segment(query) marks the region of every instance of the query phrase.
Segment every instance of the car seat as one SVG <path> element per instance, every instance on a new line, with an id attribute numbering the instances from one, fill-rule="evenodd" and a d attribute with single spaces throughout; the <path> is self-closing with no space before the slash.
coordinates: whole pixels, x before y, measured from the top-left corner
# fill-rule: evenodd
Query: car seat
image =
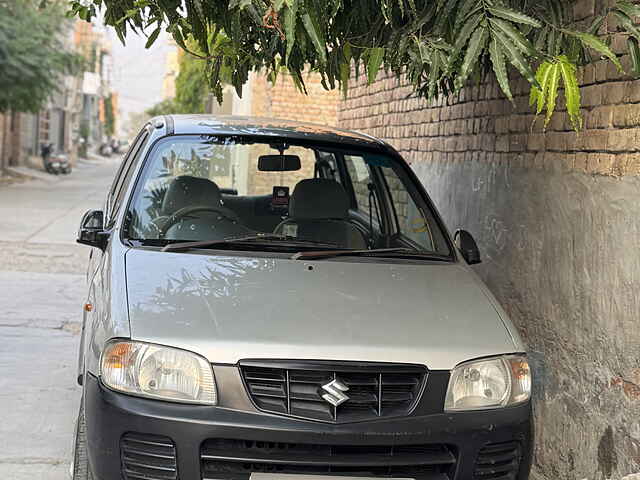
<path id="1" fill-rule="evenodd" d="M 190 176 L 179 176 L 172 180 L 165 195 L 161 209 L 162 216 L 157 223 L 167 239 L 196 240 L 222 239 L 226 237 L 247 233 L 248 229 L 240 224 L 237 216 L 234 212 L 223 205 L 221 192 L 217 184 L 208 179 Z"/>
<path id="2" fill-rule="evenodd" d="M 348 219 L 349 199 L 342 185 L 332 179 L 314 178 L 300 181 L 295 187 L 290 200 L 289 217 L 277 226 L 274 233 L 282 234 L 304 240 L 332 243 L 344 248 L 357 249 L 363 249 L 367 247 L 367 242 L 362 232 Z"/>

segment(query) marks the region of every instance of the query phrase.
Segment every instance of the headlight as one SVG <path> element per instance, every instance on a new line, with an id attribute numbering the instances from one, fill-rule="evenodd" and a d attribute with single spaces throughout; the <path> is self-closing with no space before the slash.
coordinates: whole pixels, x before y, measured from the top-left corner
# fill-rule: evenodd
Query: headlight
<path id="1" fill-rule="evenodd" d="M 193 353 L 173 348 L 132 341 L 112 341 L 105 347 L 101 359 L 101 378 L 104 384 L 112 389 L 130 394 L 159 399 L 179 402 L 215 405 L 217 401 L 216 384 L 210 364 L 203 358 Z"/>
<path id="2" fill-rule="evenodd" d="M 452 371 L 445 402 L 445 410 L 452 411 L 499 408 L 526 402 L 531 397 L 531 375 L 529 366 L 525 357 L 513 355 L 478 360 L 465 363 L 458 366 Z"/>

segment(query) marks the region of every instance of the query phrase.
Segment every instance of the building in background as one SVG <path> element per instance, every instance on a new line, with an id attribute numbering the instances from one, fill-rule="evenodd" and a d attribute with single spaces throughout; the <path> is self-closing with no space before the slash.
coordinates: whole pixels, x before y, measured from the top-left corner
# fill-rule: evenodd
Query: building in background
<path id="1" fill-rule="evenodd" d="M 89 147 L 98 145 L 114 134 L 118 115 L 117 98 L 112 89 L 113 65 L 110 41 L 105 31 L 85 22 L 77 23 L 75 39 L 76 46 L 86 60 L 86 69 L 83 75 L 82 90 L 82 110 L 79 135 L 80 139 Z"/>
<path id="2" fill-rule="evenodd" d="M 176 95 L 176 79 L 179 73 L 180 68 L 179 65 L 182 51 L 175 42 L 172 37 L 168 37 L 167 41 L 168 49 L 165 61 L 166 66 L 162 86 L 162 100 L 173 99 Z"/>
<path id="3" fill-rule="evenodd" d="M 68 153 L 73 164 L 79 154 L 86 154 L 86 146 L 97 145 L 114 131 L 117 120 L 117 97 L 111 86 L 112 67 L 110 44 L 104 30 L 96 28 L 92 24 L 79 20 L 71 22 L 69 28 L 61 33 L 69 50 L 75 50 L 85 58 L 85 71 L 64 77 L 57 91 L 52 94 L 45 108 L 36 113 L 12 112 L 3 116 L 0 137 L 0 158 L 6 166 L 17 166 L 28 165 L 37 167 L 41 165 L 41 149 L 44 144 L 52 144 L 54 152 Z"/>
<path id="4" fill-rule="evenodd" d="M 73 159 L 76 153 L 75 147 L 77 136 L 82 98 L 81 97 L 82 79 L 81 75 L 68 75 L 63 77 L 57 91 L 52 94 L 45 108 L 37 113 L 12 112 L 5 115 L 0 153 L 4 165 L 11 166 L 17 166 L 33 163 L 41 164 L 38 159 L 42 145 L 46 143 L 52 143 L 54 151 L 69 153 Z M 80 22 L 75 20 L 67 30 L 61 32 L 66 46 L 69 50 L 76 49 L 75 38 L 75 30 Z"/>

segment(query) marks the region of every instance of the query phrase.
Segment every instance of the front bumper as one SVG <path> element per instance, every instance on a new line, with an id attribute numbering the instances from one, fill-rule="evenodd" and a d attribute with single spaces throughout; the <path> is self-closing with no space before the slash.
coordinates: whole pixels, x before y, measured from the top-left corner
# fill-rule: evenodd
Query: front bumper
<path id="1" fill-rule="evenodd" d="M 201 450 L 207 441 L 220 439 L 245 441 L 249 444 L 270 445 L 277 450 L 277 444 L 336 445 L 350 449 L 364 447 L 374 450 L 380 445 L 392 445 L 397 449 L 407 445 L 431 445 L 444 446 L 455 458 L 455 463 L 443 470 L 425 471 L 412 477 L 421 479 L 464 480 L 474 478 L 478 456 L 482 449 L 509 443 L 518 445 L 518 461 L 507 476 L 492 475 L 484 478 L 523 480 L 528 478 L 531 462 L 532 429 L 530 404 L 500 410 L 429 415 L 337 425 L 296 419 L 262 413 L 232 410 L 228 408 L 174 404 L 122 395 L 105 388 L 95 376 L 87 375 L 85 381 L 84 407 L 86 420 L 89 461 L 96 480 L 115 480 L 157 477 L 123 477 L 124 462 L 121 452 L 121 441 L 127 435 L 142 434 L 170 439 L 175 446 L 177 477 L 181 480 L 200 480 L 204 478 L 229 479 L 249 479 L 249 471 L 239 474 L 237 470 L 221 473 L 203 475 L 205 461 L 201 455 Z M 370 474 L 352 468 L 353 476 L 375 476 L 388 477 L 394 473 Z M 307 463 L 318 463 L 317 455 L 311 452 Z M 171 472 L 159 472 L 157 478 L 171 478 Z M 257 459 L 248 459 L 240 465 L 253 465 Z M 491 460 L 479 467 L 491 469 Z M 270 458 L 283 458 L 281 451 Z M 310 466 L 304 473 L 316 473 Z M 278 472 L 280 467 L 274 464 L 272 471 Z"/>

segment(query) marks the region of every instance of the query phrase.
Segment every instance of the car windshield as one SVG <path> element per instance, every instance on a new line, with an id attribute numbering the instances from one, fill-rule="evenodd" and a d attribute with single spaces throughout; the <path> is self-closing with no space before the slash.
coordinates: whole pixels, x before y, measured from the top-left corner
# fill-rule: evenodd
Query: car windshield
<path id="1" fill-rule="evenodd" d="M 366 151 L 334 149 L 321 145 L 297 144 L 284 138 L 259 140 L 247 137 L 173 136 L 158 142 L 148 157 L 125 218 L 124 235 L 129 240 L 156 246 L 179 242 L 228 242 L 253 236 L 246 247 L 297 252 L 307 245 L 309 249 L 328 248 L 356 250 L 382 248 L 405 248 L 415 252 L 449 256 L 450 252 L 446 238 L 427 203 L 401 164 L 391 156 Z"/>

